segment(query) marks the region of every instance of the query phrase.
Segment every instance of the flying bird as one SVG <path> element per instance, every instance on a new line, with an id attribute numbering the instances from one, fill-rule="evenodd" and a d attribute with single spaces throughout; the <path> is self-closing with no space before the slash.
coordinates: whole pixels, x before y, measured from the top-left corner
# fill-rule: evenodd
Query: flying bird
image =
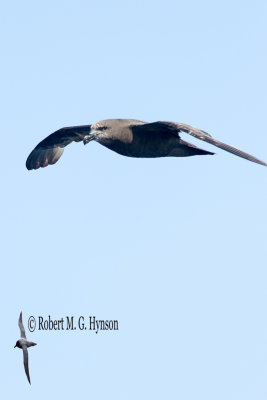
<path id="1" fill-rule="evenodd" d="M 184 157 L 198 155 L 213 155 L 214 153 L 201 149 L 181 139 L 180 132 L 185 132 L 190 135 L 250 161 L 266 166 L 266 163 L 236 148 L 218 141 L 206 132 L 188 125 L 180 123 L 161 121 L 150 123 L 132 119 L 106 119 L 90 125 L 74 126 L 62 128 L 51 134 L 39 143 L 29 155 L 26 162 L 26 166 L 28 170 L 35 169 L 48 166 L 50 164 L 55 164 L 61 156 L 66 146 L 72 142 L 82 142 L 86 144 L 93 140 L 122 155 L 130 157 L 144 158 L 167 157 Z"/>
<path id="2" fill-rule="evenodd" d="M 14 347 L 14 348 L 17 347 L 22 349 L 23 351 L 23 355 L 24 367 L 27 378 L 30 384 L 31 384 L 29 371 L 28 356 L 28 352 L 27 348 L 36 345 L 36 343 L 32 342 L 27 340 L 26 336 L 25 331 L 22 320 L 22 313 L 21 311 L 18 323 L 20 330 L 21 334 L 21 338 L 17 341 Z"/>

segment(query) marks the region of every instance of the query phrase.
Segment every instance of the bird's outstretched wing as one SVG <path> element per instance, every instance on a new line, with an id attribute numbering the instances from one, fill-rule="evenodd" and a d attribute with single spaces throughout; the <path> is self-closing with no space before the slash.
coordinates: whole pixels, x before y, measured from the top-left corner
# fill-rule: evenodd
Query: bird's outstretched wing
<path id="1" fill-rule="evenodd" d="M 210 135 L 204 131 L 198 129 L 191 126 L 180 123 L 167 122 L 163 121 L 159 121 L 158 124 L 161 124 L 169 127 L 170 131 L 177 132 L 183 131 L 195 137 L 196 138 L 204 141 L 218 147 L 235 155 L 256 163 L 267 166 L 267 163 L 264 162 L 245 152 L 234 147 L 221 142 L 215 139 Z"/>
<path id="2" fill-rule="evenodd" d="M 22 318 L 22 313 L 21 311 L 18 323 L 20 330 L 21 334 L 21 338 L 25 338 L 26 339 L 25 329 L 23 325 Z"/>
<path id="3" fill-rule="evenodd" d="M 51 164 L 55 164 L 61 156 L 64 150 L 64 147 L 74 141 L 77 142 L 82 141 L 83 139 L 90 130 L 90 125 L 85 125 L 83 126 L 66 127 L 58 130 L 51 134 L 39 143 L 29 155 L 26 162 L 26 166 L 28 170 L 37 169 L 41 167 L 45 167 Z"/>
<path id="4" fill-rule="evenodd" d="M 29 371 L 28 358 L 28 351 L 26 346 L 23 346 L 23 359 L 25 372 L 29 382 L 31 384 Z"/>

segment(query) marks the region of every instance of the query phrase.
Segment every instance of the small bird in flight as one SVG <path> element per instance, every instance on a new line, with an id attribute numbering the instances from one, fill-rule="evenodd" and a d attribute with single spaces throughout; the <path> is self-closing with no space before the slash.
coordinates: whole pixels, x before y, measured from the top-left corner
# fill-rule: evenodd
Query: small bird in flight
<path id="1" fill-rule="evenodd" d="M 22 313 L 21 311 L 18 323 L 20 330 L 21 334 L 21 338 L 17 341 L 14 347 L 14 348 L 17 347 L 22 349 L 23 351 L 23 355 L 24 367 L 26 375 L 30 384 L 31 384 L 29 371 L 28 358 L 28 352 L 27 348 L 36 345 L 36 343 L 29 341 L 26 338 L 25 330 L 23 325 L 22 318 Z"/>
<path id="2" fill-rule="evenodd" d="M 184 157 L 198 155 L 213 155 L 214 153 L 204 150 L 182 140 L 180 136 L 180 132 L 184 132 L 196 138 L 216 146 L 233 154 L 259 164 L 267 166 L 266 163 L 236 148 L 218 141 L 206 132 L 185 124 L 172 122 L 162 121 L 148 123 L 137 120 L 129 119 L 107 119 L 90 125 L 76 126 L 62 128 L 54 132 L 39 143 L 29 155 L 26 162 L 26 166 L 28 170 L 41 168 L 56 163 L 64 151 L 64 147 L 74 141 L 78 142 L 82 141 L 86 144 L 93 140 L 122 155 L 130 157 L 144 158 L 167 157 Z"/>

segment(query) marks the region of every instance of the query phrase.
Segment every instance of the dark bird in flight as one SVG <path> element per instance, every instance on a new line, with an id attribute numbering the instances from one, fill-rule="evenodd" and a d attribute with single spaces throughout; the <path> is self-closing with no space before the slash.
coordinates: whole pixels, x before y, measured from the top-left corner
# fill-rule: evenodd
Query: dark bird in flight
<path id="1" fill-rule="evenodd" d="M 27 340 L 26 336 L 25 331 L 22 320 L 22 313 L 21 311 L 18 323 L 20 330 L 21 334 L 21 338 L 17 341 L 14 347 L 14 348 L 17 347 L 22 349 L 23 351 L 23 355 L 24 367 L 26 375 L 30 384 L 31 384 L 29 371 L 28 358 L 28 352 L 27 348 L 36 345 L 36 343 L 32 342 Z"/>
<path id="2" fill-rule="evenodd" d="M 213 138 L 206 132 L 185 124 L 163 121 L 148 123 L 137 120 L 129 119 L 108 119 L 89 125 L 67 127 L 59 129 L 40 142 L 29 155 L 26 164 L 28 170 L 35 169 L 56 163 L 64 151 L 64 147 L 74 141 L 78 142 L 82 141 L 86 144 L 93 140 L 122 155 L 130 157 L 144 158 L 167 157 L 184 157 L 198 155 L 212 155 L 213 153 L 199 148 L 182 140 L 180 136 L 180 132 L 185 132 L 190 135 L 250 161 L 266 166 L 267 164 L 249 154 L 229 145 L 223 143 Z"/>

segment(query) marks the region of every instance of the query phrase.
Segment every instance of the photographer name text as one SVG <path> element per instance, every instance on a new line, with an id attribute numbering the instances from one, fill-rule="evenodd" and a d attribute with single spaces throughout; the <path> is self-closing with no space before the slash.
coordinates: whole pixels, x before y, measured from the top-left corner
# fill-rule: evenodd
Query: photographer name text
<path id="1" fill-rule="evenodd" d="M 28 327 L 31 332 L 36 330 L 43 331 L 64 331 L 62 330 L 71 331 L 79 330 L 82 331 L 91 331 L 97 334 L 101 331 L 119 331 L 119 324 L 118 320 L 108 320 L 98 319 L 94 316 L 81 316 L 77 317 L 73 316 L 68 316 L 62 317 L 58 319 L 53 319 L 49 314 L 47 317 L 39 316 L 38 317 L 30 316 L 28 319 Z"/>

